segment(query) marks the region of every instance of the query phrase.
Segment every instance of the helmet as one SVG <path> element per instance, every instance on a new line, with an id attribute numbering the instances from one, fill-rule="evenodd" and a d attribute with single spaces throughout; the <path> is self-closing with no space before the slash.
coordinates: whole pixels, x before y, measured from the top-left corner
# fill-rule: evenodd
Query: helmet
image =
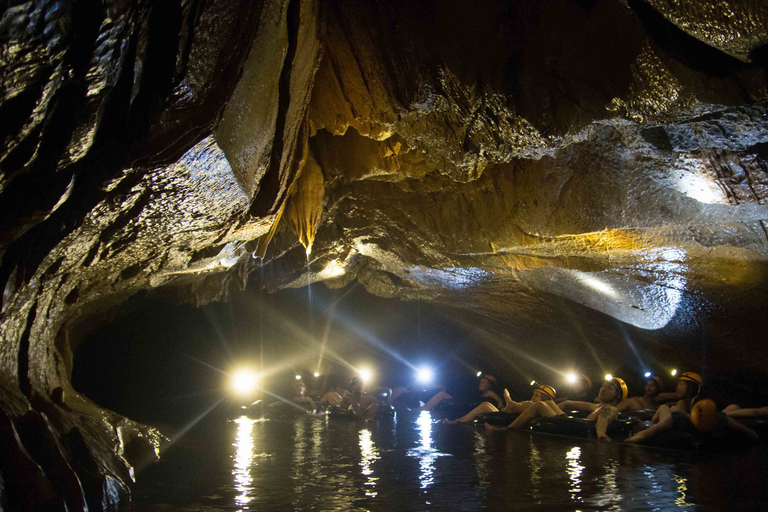
<path id="1" fill-rule="evenodd" d="M 581 374 L 580 376 L 584 381 L 587 385 L 588 389 L 592 387 L 592 382 L 590 378 L 585 374 Z"/>
<path id="2" fill-rule="evenodd" d="M 537 385 L 535 390 L 545 395 L 551 399 L 551 400 L 555 400 L 556 396 L 556 390 L 552 386 L 546 385 Z"/>
<path id="3" fill-rule="evenodd" d="M 692 406 L 690 416 L 691 422 L 697 430 L 704 432 L 710 432 L 716 427 L 719 419 L 719 414 L 715 402 L 710 399 L 703 399 L 698 401 Z"/>
<path id="4" fill-rule="evenodd" d="M 480 377 L 480 379 L 484 379 L 483 378 L 488 380 L 491 382 L 496 383 L 496 379 L 493 375 L 489 374 L 482 374 Z"/>
<path id="5" fill-rule="evenodd" d="M 623 379 L 616 377 L 612 377 L 611 381 L 615 386 L 619 395 L 618 399 L 620 401 L 628 397 L 628 389 L 627 385 Z"/>
<path id="6" fill-rule="evenodd" d="M 700 375 L 696 373 L 692 372 L 686 372 L 682 374 L 682 375 L 679 379 L 679 380 L 692 382 L 700 386 L 701 386 L 702 382 L 702 379 Z"/>

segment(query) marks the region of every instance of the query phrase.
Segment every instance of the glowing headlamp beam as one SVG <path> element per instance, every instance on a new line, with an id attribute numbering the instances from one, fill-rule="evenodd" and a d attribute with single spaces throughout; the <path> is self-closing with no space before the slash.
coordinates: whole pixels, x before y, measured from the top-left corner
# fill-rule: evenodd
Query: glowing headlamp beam
<path id="1" fill-rule="evenodd" d="M 425 384 L 431 383 L 434 377 L 434 374 L 431 368 L 426 367 L 422 367 L 417 370 L 417 379 L 420 383 Z"/>

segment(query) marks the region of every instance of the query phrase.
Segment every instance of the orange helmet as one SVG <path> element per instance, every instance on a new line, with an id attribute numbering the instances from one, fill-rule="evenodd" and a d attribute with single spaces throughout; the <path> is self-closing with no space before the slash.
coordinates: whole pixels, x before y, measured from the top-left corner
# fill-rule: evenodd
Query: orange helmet
<path id="1" fill-rule="evenodd" d="M 613 377 L 610 381 L 614 383 L 617 390 L 619 394 L 619 402 L 628 396 L 628 389 L 627 385 L 623 379 L 617 377 Z"/>
<path id="2" fill-rule="evenodd" d="M 679 380 L 692 382 L 700 386 L 702 385 L 702 379 L 700 375 L 694 372 L 684 372 Z"/>
<path id="3" fill-rule="evenodd" d="M 496 383 L 496 379 L 493 375 L 489 374 L 482 374 L 480 378 L 480 379 L 484 379 L 483 378 L 488 380 L 491 382 Z"/>
<path id="4" fill-rule="evenodd" d="M 703 399 L 698 401 L 692 406 L 690 416 L 691 422 L 697 430 L 704 432 L 710 432 L 716 427 L 719 419 L 719 414 L 715 402 L 710 399 Z"/>
<path id="5" fill-rule="evenodd" d="M 546 385 L 537 385 L 535 390 L 545 395 L 551 399 L 551 400 L 555 400 L 556 396 L 556 390 L 552 386 Z"/>
<path id="6" fill-rule="evenodd" d="M 590 378 L 585 374 L 581 374 L 580 376 L 584 381 L 587 385 L 588 389 L 592 387 L 592 382 Z"/>

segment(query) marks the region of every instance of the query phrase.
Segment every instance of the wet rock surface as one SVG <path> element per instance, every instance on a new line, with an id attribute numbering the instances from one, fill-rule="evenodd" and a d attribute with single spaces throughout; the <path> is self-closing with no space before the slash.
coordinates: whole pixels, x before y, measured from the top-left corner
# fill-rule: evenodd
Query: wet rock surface
<path id="1" fill-rule="evenodd" d="M 96 406 L 71 388 L 72 357 L 68 338 L 139 290 L 150 289 L 196 304 L 225 299 L 228 290 L 257 278 L 255 253 L 273 270 L 261 285 L 273 290 L 322 280 L 334 288 L 356 280 L 378 296 L 429 301 L 457 310 L 457 319 L 482 317 L 553 348 L 583 345 L 584 330 L 597 351 L 627 350 L 617 338 L 615 322 L 633 329 L 639 343 L 677 351 L 697 365 L 697 339 L 707 338 L 706 367 L 764 369 L 768 355 L 760 348 L 767 286 L 768 122 L 765 49 L 768 15 L 762 2 L 721 2 L 711 5 L 651 1 L 463 2 L 247 0 L 114 2 L 5 2 L 0 20 L 0 137 L 0 283 L 3 289 L 0 322 L 0 440 L 9 456 L 0 470 L 0 503 L 23 508 L 107 508 L 126 496 L 133 472 L 162 443 L 160 434 Z M 563 304 L 577 313 L 566 327 L 562 321 Z"/>

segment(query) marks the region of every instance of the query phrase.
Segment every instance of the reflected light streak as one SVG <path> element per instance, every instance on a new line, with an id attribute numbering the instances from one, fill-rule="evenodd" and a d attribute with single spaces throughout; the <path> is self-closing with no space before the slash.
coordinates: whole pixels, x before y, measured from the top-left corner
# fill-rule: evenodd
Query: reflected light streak
<path id="1" fill-rule="evenodd" d="M 674 480 L 678 485 L 676 490 L 679 495 L 676 499 L 675 503 L 678 507 L 683 508 L 691 507 L 694 505 L 686 501 L 687 483 L 687 479 L 674 474 Z"/>
<path id="2" fill-rule="evenodd" d="M 234 421 L 238 424 L 236 438 L 236 452 L 234 458 L 234 469 L 232 472 L 234 479 L 235 490 L 239 493 L 235 498 L 236 505 L 246 510 L 248 505 L 254 498 L 249 494 L 253 489 L 253 479 L 250 473 L 250 469 L 254 456 L 254 442 L 253 429 L 256 421 L 246 417 L 242 417 Z"/>
<path id="3" fill-rule="evenodd" d="M 365 485 L 365 495 L 368 497 L 376 497 L 378 493 L 376 490 L 376 482 L 378 479 L 373 474 L 373 470 L 372 465 L 374 461 L 379 459 L 378 451 L 375 448 L 372 438 L 371 430 L 364 429 L 359 431 L 359 444 L 361 452 L 361 474 L 367 478 Z"/>
<path id="4" fill-rule="evenodd" d="M 619 464 L 616 460 L 610 460 L 605 464 L 604 489 L 605 496 L 598 501 L 598 506 L 603 507 L 607 507 L 611 506 L 616 507 L 620 504 L 622 496 L 619 490 L 617 479 L 617 475 Z"/>
<path id="5" fill-rule="evenodd" d="M 571 487 L 569 491 L 571 494 L 571 498 L 575 500 L 581 500 L 581 497 L 577 495 L 581 490 L 581 475 L 585 467 L 581 465 L 579 461 L 581 454 L 580 447 L 574 447 L 565 455 L 568 462 L 567 472 L 571 481 Z"/>
<path id="6" fill-rule="evenodd" d="M 421 488 L 425 489 L 434 483 L 435 460 L 442 456 L 448 456 L 450 455 L 438 452 L 432 447 L 432 439 L 431 435 L 432 423 L 432 417 L 428 411 L 421 411 L 416 422 L 420 436 L 420 445 L 408 451 L 408 456 L 414 457 L 419 459 L 420 471 L 419 479 L 421 483 Z"/>
<path id="7" fill-rule="evenodd" d="M 541 495 L 541 479 L 540 472 L 542 468 L 541 455 L 534 443 L 533 438 L 530 439 L 530 455 L 528 459 L 528 464 L 530 468 L 531 496 L 535 499 L 540 499 Z"/>

